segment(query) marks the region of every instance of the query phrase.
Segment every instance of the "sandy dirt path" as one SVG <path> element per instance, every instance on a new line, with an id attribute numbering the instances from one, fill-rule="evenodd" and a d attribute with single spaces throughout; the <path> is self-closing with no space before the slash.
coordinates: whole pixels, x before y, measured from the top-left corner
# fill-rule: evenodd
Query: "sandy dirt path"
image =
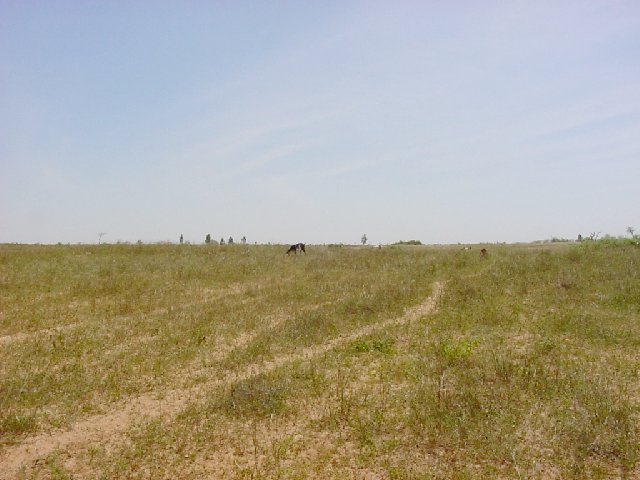
<path id="1" fill-rule="evenodd" d="M 193 387 L 146 394 L 118 403 L 107 413 L 90 417 L 76 423 L 67 430 L 56 430 L 26 438 L 20 444 L 4 449 L 0 454 L 0 480 L 14 480 L 23 469 L 27 473 L 37 462 L 58 451 L 63 451 L 67 457 L 73 458 L 78 453 L 96 445 L 107 446 L 124 443 L 126 432 L 134 425 L 164 416 L 175 416 L 191 403 L 203 401 L 211 390 L 269 372 L 294 361 L 302 361 L 323 355 L 333 349 L 346 345 L 360 338 L 386 329 L 390 327 L 414 321 L 435 311 L 443 292 L 443 285 L 437 281 L 433 286 L 433 293 L 421 303 L 406 309 L 403 315 L 361 328 L 349 334 L 336 337 L 322 344 L 299 349 L 295 352 L 277 357 L 266 362 L 250 365 L 240 372 L 233 372 L 218 379 L 203 383 Z"/>

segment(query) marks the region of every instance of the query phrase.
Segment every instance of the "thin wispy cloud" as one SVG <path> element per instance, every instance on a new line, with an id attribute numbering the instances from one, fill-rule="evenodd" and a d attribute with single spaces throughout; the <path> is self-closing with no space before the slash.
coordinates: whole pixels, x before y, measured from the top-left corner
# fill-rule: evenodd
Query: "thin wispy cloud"
<path id="1" fill-rule="evenodd" d="M 271 149 L 266 149 L 263 152 L 256 155 L 246 155 L 247 159 L 239 160 L 239 165 L 233 170 L 233 174 L 238 175 L 243 175 L 255 172 L 257 170 L 262 170 L 272 164 L 278 162 L 284 162 L 292 168 L 296 168 L 296 154 L 300 154 L 312 148 L 313 144 L 292 144 L 288 145 L 284 144 Z"/>
<path id="2" fill-rule="evenodd" d="M 636 51 L 640 40 L 640 5 L 632 1 L 596 2 L 399 2 L 359 2 L 329 4 L 263 5 L 147 5 L 55 3 L 36 7 L 22 1 L 0 5 L 0 104 L 0 169 L 0 241 L 93 241 L 97 231 L 109 231 L 111 239 L 154 241 L 178 238 L 178 229 L 189 239 L 235 235 L 261 241 L 299 241 L 357 242 L 364 231 L 380 242 L 416 237 L 426 242 L 516 241 L 550 237 L 573 237 L 590 229 L 619 235 L 629 225 L 640 225 L 637 209 L 620 199 L 633 196 L 639 179 L 640 77 Z M 43 202 L 43 192 L 57 203 Z M 600 196 L 589 195 L 597 184 Z"/>

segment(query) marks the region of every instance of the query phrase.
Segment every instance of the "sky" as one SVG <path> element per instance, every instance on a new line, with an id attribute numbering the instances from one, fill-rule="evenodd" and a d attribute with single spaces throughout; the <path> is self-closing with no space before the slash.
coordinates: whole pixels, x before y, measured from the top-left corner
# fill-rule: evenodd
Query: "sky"
<path id="1" fill-rule="evenodd" d="M 0 243 L 97 243 L 102 232 L 102 242 L 177 242 L 182 233 L 186 242 L 202 243 L 208 233 L 215 239 L 245 237 L 249 243 L 359 243 L 364 233 L 373 245 L 416 239 L 428 244 L 530 241 L 592 234 L 625 235 L 628 226 L 640 228 L 640 1 L 521 1 L 170 1 L 36 1 L 0 0 Z"/>

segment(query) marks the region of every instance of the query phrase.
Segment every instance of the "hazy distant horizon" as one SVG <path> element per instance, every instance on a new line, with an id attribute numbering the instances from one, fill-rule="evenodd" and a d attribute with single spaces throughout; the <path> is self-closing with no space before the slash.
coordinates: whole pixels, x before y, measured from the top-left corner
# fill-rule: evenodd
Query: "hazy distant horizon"
<path id="1" fill-rule="evenodd" d="M 402 245 L 404 243 L 419 241 L 421 246 L 452 246 L 507 245 L 547 244 L 562 243 L 577 243 L 590 241 L 590 233 L 599 233 L 595 240 L 610 239 L 630 239 L 629 234 L 615 236 L 598 232 L 591 232 L 582 236 L 582 239 L 574 238 L 560 238 L 556 237 L 545 239 L 538 239 L 526 241 L 504 242 L 500 241 L 490 242 L 466 242 L 444 243 L 426 243 L 418 239 L 400 239 L 393 242 L 383 243 L 372 243 L 368 241 L 365 245 L 361 242 L 306 242 L 305 245 L 312 246 L 370 247 Z M 38 242 L 32 243 L 10 242 L 0 242 L 0 245 L 33 246 L 53 246 L 57 245 L 70 246 L 126 245 L 190 245 L 194 246 L 207 245 L 205 239 L 197 240 L 183 238 L 183 244 L 179 238 L 174 240 L 140 241 L 119 240 L 111 241 L 106 239 L 99 242 Z M 290 242 L 261 242 L 248 240 L 243 244 L 240 239 L 232 236 L 234 245 L 261 246 L 287 246 L 293 244 Z M 221 238 L 212 238 L 210 246 L 228 246 L 228 237 L 224 239 L 224 244 L 220 244 Z"/>
<path id="2" fill-rule="evenodd" d="M 300 3 L 184 2 L 63 2 L 2 2 L 0 10 L 0 243 L 97 243 L 101 231 L 106 242 L 177 242 L 180 235 L 199 244 L 209 232 L 214 239 L 246 236 L 250 243 L 358 243 L 365 232 L 373 245 L 415 239 L 427 244 L 515 243 L 592 234 L 624 236 L 629 225 L 640 229 L 640 211 L 636 201 L 640 176 L 640 1 L 500 2 L 342 2 Z"/>

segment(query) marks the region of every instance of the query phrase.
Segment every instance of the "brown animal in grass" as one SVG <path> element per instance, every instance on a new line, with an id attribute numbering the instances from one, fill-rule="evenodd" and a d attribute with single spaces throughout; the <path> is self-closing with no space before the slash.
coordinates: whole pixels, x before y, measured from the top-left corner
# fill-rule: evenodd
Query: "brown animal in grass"
<path id="1" fill-rule="evenodd" d="M 306 254 L 305 244 L 301 243 L 299 243 L 290 246 L 286 253 L 288 255 L 292 252 L 295 254 L 302 252 Z"/>

